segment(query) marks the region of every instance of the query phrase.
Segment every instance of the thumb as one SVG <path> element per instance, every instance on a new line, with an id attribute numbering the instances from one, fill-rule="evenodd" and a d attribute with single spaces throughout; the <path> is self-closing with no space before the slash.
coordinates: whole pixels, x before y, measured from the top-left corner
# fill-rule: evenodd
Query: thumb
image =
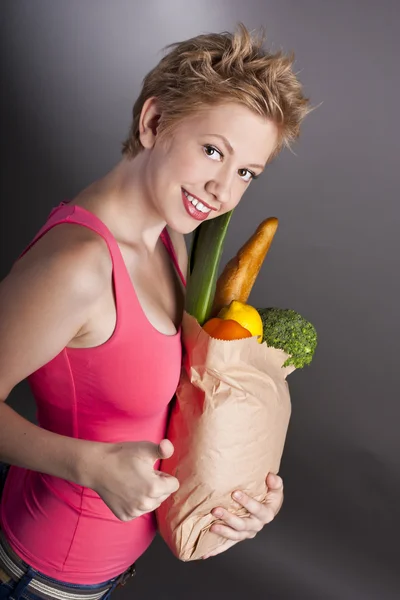
<path id="1" fill-rule="evenodd" d="M 170 458 L 173 454 L 174 452 L 174 447 L 170 440 L 166 439 L 162 439 L 158 446 L 158 458 L 162 459 L 166 459 Z"/>

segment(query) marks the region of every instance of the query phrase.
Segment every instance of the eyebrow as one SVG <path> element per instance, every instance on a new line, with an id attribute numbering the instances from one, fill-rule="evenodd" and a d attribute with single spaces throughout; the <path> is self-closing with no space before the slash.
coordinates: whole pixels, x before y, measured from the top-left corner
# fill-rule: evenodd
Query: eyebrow
<path id="1" fill-rule="evenodd" d="M 228 150 L 229 154 L 234 154 L 234 150 L 232 146 L 226 137 L 220 134 L 210 133 L 206 134 L 207 135 L 216 137 L 222 140 Z M 248 167 L 258 168 L 262 170 L 264 170 L 265 166 L 258 164 L 249 164 Z"/>

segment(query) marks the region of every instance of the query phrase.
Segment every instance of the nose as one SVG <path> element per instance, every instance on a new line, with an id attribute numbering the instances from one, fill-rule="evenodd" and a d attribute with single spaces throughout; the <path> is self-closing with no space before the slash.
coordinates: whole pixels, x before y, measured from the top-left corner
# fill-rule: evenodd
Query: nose
<path id="1" fill-rule="evenodd" d="M 213 178 L 208 181 L 205 187 L 207 192 L 213 196 L 217 202 L 218 202 L 222 205 L 228 204 L 231 200 L 232 192 L 232 177 L 226 169 L 225 171 L 221 169 L 219 173 L 214 175 Z"/>

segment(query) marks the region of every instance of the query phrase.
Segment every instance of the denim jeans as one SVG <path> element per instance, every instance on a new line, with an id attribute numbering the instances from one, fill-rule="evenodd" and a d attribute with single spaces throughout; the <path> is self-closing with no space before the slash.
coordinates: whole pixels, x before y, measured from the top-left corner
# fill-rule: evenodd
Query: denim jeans
<path id="1" fill-rule="evenodd" d="M 6 582 L 1 581 L 5 577 L 0 566 L 0 600 L 43 600 L 44 596 L 36 594 L 27 588 L 28 584 L 39 574 L 34 569 L 28 568 L 26 572 L 19 581 L 10 580 Z M 81 594 L 83 600 L 86 594 L 91 593 L 95 594 L 97 590 L 104 588 L 105 583 L 93 585 L 77 585 L 68 583 L 64 583 L 45 576 L 41 575 L 41 580 L 46 579 L 49 586 L 58 586 L 62 584 L 66 596 L 58 594 L 55 598 L 62 600 L 68 598 L 68 593 Z M 109 598 L 111 594 L 118 585 L 118 577 L 110 580 L 112 584 L 110 589 L 106 591 L 100 596 L 101 600 L 105 600 Z"/>
<path id="2" fill-rule="evenodd" d="M 82 599 L 87 598 L 93 598 L 97 596 L 97 600 L 108 600 L 111 594 L 118 585 L 123 584 L 128 577 L 134 574 L 134 569 L 128 574 L 124 574 L 99 584 L 90 585 L 72 584 L 53 579 L 35 570 L 25 563 L 23 563 L 23 569 L 25 572 L 17 582 L 11 578 L 5 570 L 5 564 L 0 555 L 0 600 L 43 600 L 49 592 L 46 592 L 44 596 L 27 589 L 28 584 L 34 581 L 39 581 L 48 586 L 57 588 L 57 593 L 53 596 L 61 600 L 70 600 L 68 595 L 73 594 L 82 595 Z M 0 461 L 0 504 L 6 478 L 10 467 Z M 101 595 L 101 590 L 110 585 L 110 589 L 106 590 Z M 100 595 L 95 594 L 97 590 Z"/>

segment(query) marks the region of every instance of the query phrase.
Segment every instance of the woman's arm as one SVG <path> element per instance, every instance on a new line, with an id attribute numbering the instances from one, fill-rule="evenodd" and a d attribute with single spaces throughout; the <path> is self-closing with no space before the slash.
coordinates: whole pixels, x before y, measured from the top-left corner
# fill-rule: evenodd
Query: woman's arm
<path id="1" fill-rule="evenodd" d="M 111 259 L 104 241 L 97 235 L 77 225 L 68 224 L 56 226 L 40 239 L 16 264 L 0 285 L 0 460 L 26 468 L 61 477 L 83 485 L 87 482 L 87 468 L 96 444 L 59 435 L 40 428 L 16 413 L 5 401 L 14 387 L 33 372 L 54 358 L 76 335 L 87 321 L 94 305 L 110 284 L 112 270 Z"/>

